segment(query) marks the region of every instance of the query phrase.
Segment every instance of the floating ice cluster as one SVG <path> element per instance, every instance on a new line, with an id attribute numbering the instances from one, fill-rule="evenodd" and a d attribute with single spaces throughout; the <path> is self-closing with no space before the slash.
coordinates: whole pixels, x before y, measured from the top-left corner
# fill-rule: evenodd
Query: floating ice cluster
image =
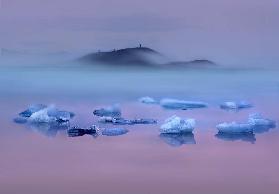
<path id="1" fill-rule="evenodd" d="M 95 110 L 94 110 L 93 114 L 96 116 L 105 117 L 120 117 L 121 115 L 121 110 L 118 104 L 116 104 L 110 107 L 103 108 Z"/>

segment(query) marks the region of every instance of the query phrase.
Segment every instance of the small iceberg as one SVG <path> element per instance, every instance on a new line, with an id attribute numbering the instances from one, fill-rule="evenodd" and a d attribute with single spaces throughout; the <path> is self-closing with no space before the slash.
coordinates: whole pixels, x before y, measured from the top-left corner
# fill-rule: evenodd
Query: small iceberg
<path id="1" fill-rule="evenodd" d="M 102 131 L 102 135 L 109 136 L 118 136 L 123 135 L 129 132 L 127 129 L 117 128 L 114 128 L 110 129 L 105 129 Z"/>
<path id="2" fill-rule="evenodd" d="M 232 102 L 232 101 L 230 102 L 225 102 L 222 104 L 220 106 L 221 109 L 230 110 L 237 110 L 242 109 L 254 107 L 253 106 L 251 103 L 244 101 L 236 102 Z"/>
<path id="3" fill-rule="evenodd" d="M 29 106 L 26 110 L 18 114 L 23 117 L 27 117 L 27 118 L 31 116 L 32 114 L 41 110 L 47 108 L 47 106 L 43 104 L 36 104 Z"/>
<path id="4" fill-rule="evenodd" d="M 193 131 L 195 127 L 195 120 L 193 119 L 180 119 L 182 118 L 175 116 L 171 116 L 173 117 L 168 118 L 162 126 L 161 124 L 160 132 L 163 133 L 167 134 L 180 133 L 188 133 Z"/>
<path id="5" fill-rule="evenodd" d="M 131 119 L 117 118 L 107 117 L 104 117 L 100 118 L 99 122 L 102 123 L 111 123 L 115 125 L 127 125 L 144 124 L 157 124 L 157 120 L 151 119 L 133 119 L 129 120 Z"/>
<path id="6" fill-rule="evenodd" d="M 161 133 L 159 137 L 166 143 L 171 146 L 175 147 L 179 147 L 183 145 L 191 145 L 196 144 L 196 141 L 194 137 L 194 134 L 190 132 L 191 133 L 175 134 L 169 134 Z"/>
<path id="7" fill-rule="evenodd" d="M 105 117 L 120 117 L 121 115 L 121 111 L 119 105 L 113 105 L 113 106 L 105 108 L 101 108 L 101 109 L 94 110 L 93 114 L 96 116 Z"/>
<path id="8" fill-rule="evenodd" d="M 164 108 L 169 109 L 177 109 L 184 110 L 198 108 L 204 108 L 208 106 L 206 103 L 197 101 L 188 101 L 172 99 L 163 99 L 160 101 L 160 105 Z"/>
<path id="9" fill-rule="evenodd" d="M 48 137 L 55 137 L 58 133 L 59 131 L 63 131 L 68 129 L 70 127 L 69 123 L 61 123 L 53 122 L 51 123 L 28 123 L 27 126 L 35 132 L 37 132 L 44 135 Z"/>
<path id="10" fill-rule="evenodd" d="M 58 122 L 62 123 L 63 122 L 68 122 L 72 117 L 73 115 L 74 114 L 67 111 L 61 111 L 56 108 L 52 106 L 45 108 L 34 113 L 30 116 L 28 120 L 31 122 L 43 123 Z"/>
<path id="11" fill-rule="evenodd" d="M 219 124 L 216 126 L 217 128 L 220 132 L 229 133 L 254 133 L 261 133 L 267 131 L 272 128 L 275 128 L 276 126 L 276 122 L 272 120 L 264 118 L 263 118 L 261 114 L 257 113 L 253 114 L 250 114 L 247 123 L 238 123 L 234 122 L 228 123 L 223 123 Z"/>
<path id="12" fill-rule="evenodd" d="M 38 104 L 36 105 L 32 105 L 26 110 L 18 114 L 22 117 L 22 119 L 16 118 L 14 120 L 16 123 L 30 122 L 46 123 L 53 122 L 68 122 L 73 116 L 74 118 L 74 113 L 66 111 L 62 111 L 52 106 L 47 107 L 47 106 L 42 104 Z"/>
<path id="13" fill-rule="evenodd" d="M 69 137 L 75 137 L 82 136 L 87 134 L 88 135 L 93 135 L 91 136 L 96 137 L 98 136 L 99 128 L 96 126 L 94 125 L 89 128 L 83 128 L 75 126 L 75 127 L 70 128 L 67 132 Z"/>
<path id="14" fill-rule="evenodd" d="M 152 98 L 147 96 L 145 97 L 143 97 L 138 100 L 140 102 L 146 104 L 157 104 L 158 102 Z"/>
<path id="15" fill-rule="evenodd" d="M 248 123 L 238 123 L 234 122 L 228 123 L 225 122 L 225 123 L 218 124 L 216 127 L 220 132 L 227 133 L 253 133 L 253 125 L 252 125 Z"/>
<path id="16" fill-rule="evenodd" d="M 226 141 L 236 141 L 238 140 L 252 143 L 253 145 L 256 141 L 255 134 L 251 132 L 245 133 L 246 132 L 240 133 L 232 133 L 218 132 L 215 136 L 216 138 Z"/>

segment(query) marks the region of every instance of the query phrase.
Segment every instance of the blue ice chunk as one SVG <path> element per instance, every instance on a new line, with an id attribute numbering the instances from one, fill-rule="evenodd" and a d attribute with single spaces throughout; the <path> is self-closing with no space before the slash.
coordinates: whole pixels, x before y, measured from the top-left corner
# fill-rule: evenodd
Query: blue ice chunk
<path id="1" fill-rule="evenodd" d="M 121 115 L 121 111 L 119 105 L 113 105 L 113 106 L 105 108 L 101 108 L 101 109 L 94 110 L 93 114 L 97 116 L 104 117 L 120 117 Z"/>
<path id="2" fill-rule="evenodd" d="M 255 134 L 251 132 L 234 133 L 220 132 L 218 132 L 215 136 L 216 138 L 226 141 L 235 141 L 239 140 L 247 142 L 254 143 L 256 142 Z"/>
<path id="3" fill-rule="evenodd" d="M 41 110 L 47 108 L 47 106 L 43 104 L 35 104 L 30 106 L 29 105 L 28 109 L 18 114 L 21 116 L 24 117 L 30 117 L 32 114 Z"/>
<path id="4" fill-rule="evenodd" d="M 116 136 L 123 135 L 129 132 L 128 131 L 127 129 L 119 128 L 113 128 L 109 129 L 105 129 L 102 131 L 102 135 L 109 136 Z"/>
<path id="5" fill-rule="evenodd" d="M 181 119 L 181 118 L 174 115 L 174 116 L 171 117 L 167 119 L 163 125 L 161 125 L 160 132 L 163 133 L 188 133 L 193 131 L 195 127 L 195 120 L 193 119 Z"/>
<path id="6" fill-rule="evenodd" d="M 226 122 L 224 123 L 219 124 L 216 126 L 217 128 L 220 132 L 229 133 L 253 133 L 253 125 L 252 125 L 248 123 L 237 123 L 235 122 L 227 123 Z"/>
<path id="7" fill-rule="evenodd" d="M 158 102 L 152 98 L 147 96 L 145 97 L 143 97 L 138 100 L 139 102 L 147 104 L 157 104 Z"/>
<path id="8" fill-rule="evenodd" d="M 26 124 L 29 127 L 34 131 L 44 135 L 48 137 L 55 137 L 59 131 L 67 130 L 69 127 L 70 126 L 69 123 L 61 123 L 55 122 L 45 123 L 31 122 L 30 122 Z"/>
<path id="9" fill-rule="evenodd" d="M 237 110 L 246 108 L 250 108 L 254 106 L 250 103 L 245 101 L 236 102 L 230 101 L 229 102 L 225 102 L 219 106 L 223 109 L 232 110 Z"/>
<path id="10" fill-rule="evenodd" d="M 177 109 L 184 110 L 198 108 L 204 108 L 208 106 L 206 103 L 197 101 L 188 101 L 172 99 L 166 99 L 168 98 L 160 100 L 160 104 L 161 106 L 167 109 Z"/>
<path id="11" fill-rule="evenodd" d="M 162 133 L 160 134 L 160 138 L 166 143 L 171 146 L 176 147 L 183 146 L 181 145 L 188 144 L 186 145 L 196 144 L 196 141 L 194 137 L 194 134 L 190 132 L 191 133 L 168 134 Z"/>
<path id="12" fill-rule="evenodd" d="M 84 128 L 76 126 L 71 128 L 67 131 L 69 137 L 74 137 L 86 135 L 86 134 L 91 135 L 95 137 L 99 135 L 98 134 L 99 128 L 96 126 L 94 125 L 89 128 Z"/>

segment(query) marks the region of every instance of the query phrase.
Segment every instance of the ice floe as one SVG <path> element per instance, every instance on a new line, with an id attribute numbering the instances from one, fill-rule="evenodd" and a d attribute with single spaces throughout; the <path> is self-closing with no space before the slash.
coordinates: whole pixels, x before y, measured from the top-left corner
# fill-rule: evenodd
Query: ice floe
<path id="1" fill-rule="evenodd" d="M 161 133 L 159 137 L 166 143 L 171 146 L 175 147 L 179 147 L 183 145 L 188 144 L 186 145 L 196 144 L 196 141 L 194 137 L 194 134 L 190 132 L 191 133 L 182 133 L 176 134 L 172 133 L 172 134 Z"/>
<path id="2" fill-rule="evenodd" d="M 263 118 L 261 114 L 257 113 L 250 115 L 247 122 L 245 123 L 238 123 L 234 122 L 228 123 L 223 123 L 219 124 L 216 126 L 217 128 L 220 132 L 229 133 L 243 133 L 241 132 L 250 133 L 259 133 L 267 131 L 272 128 L 275 128 L 276 124 L 276 122 L 272 120 L 264 118 Z"/>
<path id="3" fill-rule="evenodd" d="M 218 132 L 215 136 L 216 138 L 226 141 L 237 141 L 237 140 L 253 143 L 257 142 L 256 141 L 255 134 L 251 132 L 245 133 L 246 132 L 238 133 L 232 133 Z"/>
<path id="4" fill-rule="evenodd" d="M 105 129 L 102 131 L 102 135 L 109 136 L 118 136 L 123 135 L 129 132 L 127 129 L 119 128 L 113 128 L 109 129 Z"/>
<path id="5" fill-rule="evenodd" d="M 103 108 L 95 110 L 94 110 L 93 114 L 96 116 L 105 117 L 120 117 L 121 115 L 121 110 L 118 104 L 116 104 L 110 107 Z"/>
<path id="6" fill-rule="evenodd" d="M 188 101 L 172 99 L 165 98 L 160 101 L 160 105 L 165 108 L 168 109 L 177 109 L 184 110 L 198 108 L 204 108 L 208 106 L 206 103 L 197 101 Z"/>
<path id="7" fill-rule="evenodd" d="M 98 127 L 94 125 L 90 126 L 92 127 L 86 128 L 78 127 L 76 126 L 69 129 L 68 130 L 67 132 L 69 137 L 75 137 L 82 136 L 87 134 L 88 135 L 92 135 L 94 137 L 98 136 L 99 132 L 100 131 Z"/>
<path id="8" fill-rule="evenodd" d="M 147 97 L 143 97 L 138 100 L 140 102 L 146 104 L 157 104 L 158 102 L 154 99 L 150 97 L 146 96 Z"/>
<path id="9" fill-rule="evenodd" d="M 144 124 L 156 124 L 157 122 L 157 120 L 151 119 L 129 119 L 119 118 L 107 117 L 103 117 L 101 118 L 100 118 L 99 122 L 102 123 L 111 123 L 115 125 L 127 125 Z"/>
<path id="10" fill-rule="evenodd" d="M 228 102 L 224 102 L 224 103 L 220 105 L 220 108 L 228 110 L 237 110 L 246 108 L 250 108 L 254 106 L 250 103 L 245 101 L 236 102 L 230 101 Z"/>
<path id="11" fill-rule="evenodd" d="M 161 125 L 160 130 L 161 133 L 165 133 L 169 134 L 176 133 L 188 133 L 193 131 L 195 127 L 195 120 L 193 119 L 181 119 L 181 118 L 174 115 L 174 116 L 171 117 L 167 119 L 163 125 Z"/>

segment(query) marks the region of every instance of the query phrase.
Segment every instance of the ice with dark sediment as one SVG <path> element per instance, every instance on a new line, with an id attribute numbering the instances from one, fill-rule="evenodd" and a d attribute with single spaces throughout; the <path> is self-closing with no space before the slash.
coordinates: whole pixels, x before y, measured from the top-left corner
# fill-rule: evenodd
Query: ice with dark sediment
<path id="1" fill-rule="evenodd" d="M 102 132 L 102 135 L 107 136 L 118 136 L 123 135 L 129 132 L 127 129 L 119 128 L 112 128 L 108 129 L 104 129 Z"/>
<path id="2" fill-rule="evenodd" d="M 120 117 L 121 115 L 121 110 L 118 104 L 117 104 L 113 105 L 114 106 L 98 109 L 93 111 L 93 113 L 95 116 L 106 117 Z"/>
<path id="3" fill-rule="evenodd" d="M 34 113 L 46 108 L 47 108 L 47 106 L 43 104 L 33 104 L 35 105 L 30 105 L 26 110 L 18 114 L 21 116 L 24 117 L 29 117 Z"/>
<path id="4" fill-rule="evenodd" d="M 96 126 L 94 125 L 88 128 L 84 128 L 76 126 L 69 129 L 68 129 L 67 133 L 69 137 L 75 137 L 82 136 L 87 134 L 88 135 L 92 135 L 94 137 L 98 136 L 99 132 L 99 128 Z"/>
<path id="5" fill-rule="evenodd" d="M 146 104 L 159 104 L 157 103 L 159 102 L 154 99 L 150 97 L 146 96 L 147 97 L 143 97 L 138 100 L 140 102 Z"/>
<path id="6" fill-rule="evenodd" d="M 160 133 L 170 134 L 177 133 L 189 133 L 193 132 L 193 131 L 195 127 L 195 120 L 193 119 L 183 119 L 174 115 L 174 116 L 171 117 L 167 119 L 163 125 L 161 125 L 160 129 Z"/>
<path id="7" fill-rule="evenodd" d="M 237 141 L 237 140 L 253 143 L 257 142 L 256 141 L 255 134 L 251 132 L 232 133 L 220 132 L 218 132 L 215 136 L 216 138 L 226 141 Z"/>
<path id="8" fill-rule="evenodd" d="M 110 123 L 116 125 L 127 125 L 144 124 L 156 124 L 157 122 L 157 120 L 151 119 L 131 119 L 117 118 L 107 117 L 103 117 L 101 118 L 100 118 L 99 122 L 102 123 Z"/>
<path id="9" fill-rule="evenodd" d="M 179 134 L 171 133 L 172 134 L 165 133 L 161 133 L 159 137 L 166 143 L 171 146 L 175 147 L 179 147 L 183 145 L 187 145 L 196 144 L 196 139 L 195 141 L 194 134 L 190 132 L 188 133 L 177 133 Z"/>
<path id="10" fill-rule="evenodd" d="M 220 108 L 228 110 L 237 110 L 242 109 L 254 107 L 253 106 L 251 103 L 244 101 L 237 102 L 231 101 L 227 101 L 229 102 L 225 102 L 220 105 Z"/>
<path id="11" fill-rule="evenodd" d="M 160 101 L 160 105 L 164 108 L 169 109 L 178 109 L 183 110 L 199 108 L 206 108 L 208 106 L 207 103 L 202 102 L 198 101 L 188 101 L 180 100 L 165 98 Z"/>

